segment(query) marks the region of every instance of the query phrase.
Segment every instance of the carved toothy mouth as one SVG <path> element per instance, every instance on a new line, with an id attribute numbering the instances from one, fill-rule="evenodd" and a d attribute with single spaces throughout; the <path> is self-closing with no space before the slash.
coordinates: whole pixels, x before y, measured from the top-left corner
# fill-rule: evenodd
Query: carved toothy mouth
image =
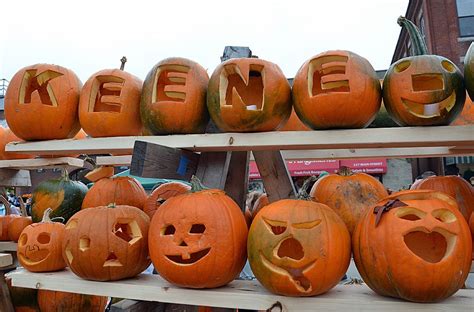
<path id="1" fill-rule="evenodd" d="M 456 242 L 456 236 L 441 228 L 436 228 L 431 231 L 425 228 L 418 228 L 404 235 L 404 242 L 410 251 L 418 257 L 430 263 L 438 263 L 451 254 Z"/>
<path id="2" fill-rule="evenodd" d="M 211 248 L 207 248 L 200 251 L 183 255 L 184 254 L 178 255 L 166 255 L 167 258 L 171 261 L 177 264 L 182 265 L 189 265 L 195 263 L 204 257 L 208 254 Z"/>
<path id="3" fill-rule="evenodd" d="M 447 98 L 440 102 L 432 103 L 422 103 L 413 101 L 403 98 L 401 99 L 404 106 L 410 114 L 420 118 L 430 118 L 439 117 L 446 114 L 451 111 L 456 103 L 456 95 L 454 91 Z"/>

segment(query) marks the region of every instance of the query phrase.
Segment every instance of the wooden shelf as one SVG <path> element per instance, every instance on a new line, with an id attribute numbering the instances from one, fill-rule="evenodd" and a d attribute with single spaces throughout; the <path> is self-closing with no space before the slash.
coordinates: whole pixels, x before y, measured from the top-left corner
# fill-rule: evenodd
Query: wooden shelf
<path id="1" fill-rule="evenodd" d="M 16 252 L 17 250 L 17 243 L 16 243 L 12 241 L 0 241 L 0 252 Z"/>
<path id="2" fill-rule="evenodd" d="M 98 156 L 96 159 L 96 164 L 100 166 L 130 166 L 132 158 L 132 155 L 124 155 L 120 156 Z"/>
<path id="3" fill-rule="evenodd" d="M 0 169 L 11 169 L 22 170 L 20 169 L 29 170 L 42 169 L 64 167 L 80 168 L 84 167 L 84 160 L 76 158 L 70 157 L 59 157 L 57 158 L 48 158 L 26 159 L 4 160 L 0 160 Z"/>
<path id="4" fill-rule="evenodd" d="M 0 269 L 10 266 L 13 264 L 13 258 L 11 254 L 7 253 L 0 253 Z"/>
<path id="5" fill-rule="evenodd" d="M 176 148 L 181 148 L 196 151 L 239 151 L 262 150 L 321 150 L 325 151 L 321 158 L 333 158 L 340 157 L 345 158 L 370 157 L 393 153 L 400 157 L 407 153 L 413 156 L 425 157 L 435 155 L 459 155 L 474 154 L 474 125 L 467 126 L 413 127 L 366 129 L 335 130 L 250 133 L 231 133 L 155 136 L 99 138 L 91 138 L 80 140 L 73 139 L 31 142 L 10 143 L 6 147 L 6 151 L 33 154 L 68 154 L 75 153 L 96 154 L 111 153 L 130 154 L 136 140 L 149 142 Z M 343 150 L 342 154 L 329 157 L 335 150 Z M 392 149 L 410 148 L 405 152 Z M 424 147 L 437 147 L 438 149 L 425 150 Z M 357 150 L 362 152 L 351 152 Z"/>
<path id="6" fill-rule="evenodd" d="M 13 286 L 64 291 L 69 292 L 119 297 L 139 300 L 169 302 L 183 304 L 232 308 L 264 310 L 268 309 L 278 302 L 282 305 L 284 311 L 310 310 L 333 311 L 338 311 L 350 309 L 360 311 L 406 311 L 410 310 L 425 311 L 472 311 L 474 304 L 474 292 L 469 290 L 460 290 L 453 296 L 439 303 L 433 304 L 416 304 L 392 298 L 383 297 L 376 294 L 365 285 L 339 285 L 327 293 L 317 297 L 301 298 L 277 296 L 266 291 L 258 282 L 238 280 L 234 281 L 227 286 L 215 289 L 197 290 L 180 288 L 170 284 L 157 275 L 140 275 L 136 278 L 112 282 L 96 282 L 80 279 L 68 271 L 63 271 L 51 273 L 33 273 L 19 269 L 14 272 L 8 274 L 12 279 Z"/>

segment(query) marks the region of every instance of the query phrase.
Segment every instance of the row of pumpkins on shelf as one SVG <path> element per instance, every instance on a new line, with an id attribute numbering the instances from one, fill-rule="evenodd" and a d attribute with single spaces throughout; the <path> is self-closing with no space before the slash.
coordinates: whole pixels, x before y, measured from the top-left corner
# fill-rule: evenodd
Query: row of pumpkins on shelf
<path id="1" fill-rule="evenodd" d="M 28 271 L 39 272 L 61 270 L 67 266 L 79 277 L 91 280 L 108 281 L 132 277 L 145 270 L 152 263 L 162 277 L 178 286 L 194 288 L 209 288 L 222 286 L 236 278 L 243 267 L 247 256 L 253 272 L 262 285 L 274 293 L 292 296 L 312 296 L 327 292 L 340 281 L 347 269 L 352 251 L 358 270 L 369 287 L 379 294 L 420 302 L 439 301 L 451 295 L 463 286 L 471 265 L 472 244 L 468 221 L 474 233 L 474 189 L 464 180 L 458 176 L 430 177 L 416 184 L 416 189 L 389 195 L 383 185 L 376 179 L 364 173 L 353 173 L 346 168 L 316 180 L 308 196 L 307 189 L 317 178 L 312 177 L 305 182 L 296 199 L 284 199 L 269 204 L 263 196 L 247 214 L 247 221 L 237 204 L 221 190 L 206 189 L 194 176 L 190 185 L 179 182 L 165 183 L 156 188 L 148 197 L 139 183 L 131 177 L 113 177 L 109 167 L 99 167 L 87 176 L 96 183 L 89 191 L 82 183 L 61 179 L 42 182 L 33 193 L 32 218 L 36 223 L 43 214 L 43 221 L 26 226 L 17 238 L 4 235 L 19 217 L 4 217 L 0 219 L 1 239 L 18 239 L 18 260 Z M 55 218 L 67 223 L 50 222 Z"/>
<path id="2" fill-rule="evenodd" d="M 373 67 L 365 58 L 348 51 L 328 51 L 315 56 L 304 63 L 296 74 L 292 88 L 279 67 L 271 62 L 255 58 L 230 59 L 220 64 L 209 78 L 205 68 L 190 60 L 176 57 L 163 60 L 152 68 L 144 82 L 123 70 L 126 59 L 122 59 L 121 69 L 102 70 L 91 76 L 84 86 L 72 71 L 58 65 L 38 64 L 20 69 L 11 80 L 5 99 L 5 115 L 10 128 L 17 137 L 23 140 L 40 140 L 72 138 L 81 128 L 91 137 L 204 133 L 210 117 L 220 130 L 230 132 L 270 131 L 281 128 L 290 116 L 293 107 L 298 118 L 310 129 L 362 128 L 371 124 L 380 108 L 382 95 L 386 110 L 395 122 L 403 126 L 445 125 L 451 123 L 463 110 L 467 91 L 474 98 L 474 44 L 466 55 L 464 77 L 453 62 L 441 56 L 427 54 L 426 44 L 415 25 L 401 17 L 399 23 L 409 31 L 416 56 L 402 59 L 392 64 L 384 78 L 382 89 Z"/>

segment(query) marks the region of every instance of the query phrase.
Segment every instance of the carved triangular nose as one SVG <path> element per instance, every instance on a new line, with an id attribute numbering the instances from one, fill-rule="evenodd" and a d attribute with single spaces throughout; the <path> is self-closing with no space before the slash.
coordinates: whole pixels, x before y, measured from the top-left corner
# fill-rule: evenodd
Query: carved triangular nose
<path id="1" fill-rule="evenodd" d="M 278 249 L 277 255 L 281 258 L 287 257 L 296 260 L 301 260 L 304 256 L 304 251 L 302 246 L 299 241 L 294 238 L 291 237 L 284 240 L 280 245 Z"/>

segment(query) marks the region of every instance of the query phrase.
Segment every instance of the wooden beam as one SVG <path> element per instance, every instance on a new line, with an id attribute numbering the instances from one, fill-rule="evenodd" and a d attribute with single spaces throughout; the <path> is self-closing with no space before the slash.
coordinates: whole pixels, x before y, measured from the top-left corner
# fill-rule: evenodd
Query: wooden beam
<path id="1" fill-rule="evenodd" d="M 11 300 L 9 289 L 7 284 L 6 283 L 4 273 L 3 271 L 0 271 L 0 307 L 2 312 L 13 312 L 15 311 L 13 306 Z"/>
<path id="2" fill-rule="evenodd" d="M 31 183 L 30 172 L 27 170 L 2 169 L 1 169 L 0 170 L 0 186 L 23 187 L 28 187 L 32 185 Z"/>
<path id="3" fill-rule="evenodd" d="M 13 258 L 11 254 L 7 253 L 0 253 L 0 269 L 10 266 L 13 264 Z"/>
<path id="4" fill-rule="evenodd" d="M 201 181 L 204 185 L 210 188 L 224 189 L 226 184 L 227 176 L 231 159 L 231 152 L 207 152 L 201 154 L 198 167 L 196 173 L 196 175 Z"/>
<path id="5" fill-rule="evenodd" d="M 249 169 L 248 165 L 250 157 L 250 152 L 242 151 L 244 152 L 232 152 L 228 171 L 224 189 L 227 195 L 229 195 L 240 207 L 244 212 L 245 210 L 246 199 L 248 187 L 248 173 Z"/>
<path id="6" fill-rule="evenodd" d="M 123 155 L 121 156 L 100 156 L 96 157 L 96 164 L 100 166 L 130 166 L 131 164 L 132 159 L 132 155 Z"/>
<path id="7" fill-rule="evenodd" d="M 26 159 L 4 160 L 0 160 L 0 168 L 17 169 L 22 169 L 29 170 L 63 167 L 84 168 L 84 160 L 76 158 L 70 157 L 60 157 L 58 158 L 48 158 Z"/>

